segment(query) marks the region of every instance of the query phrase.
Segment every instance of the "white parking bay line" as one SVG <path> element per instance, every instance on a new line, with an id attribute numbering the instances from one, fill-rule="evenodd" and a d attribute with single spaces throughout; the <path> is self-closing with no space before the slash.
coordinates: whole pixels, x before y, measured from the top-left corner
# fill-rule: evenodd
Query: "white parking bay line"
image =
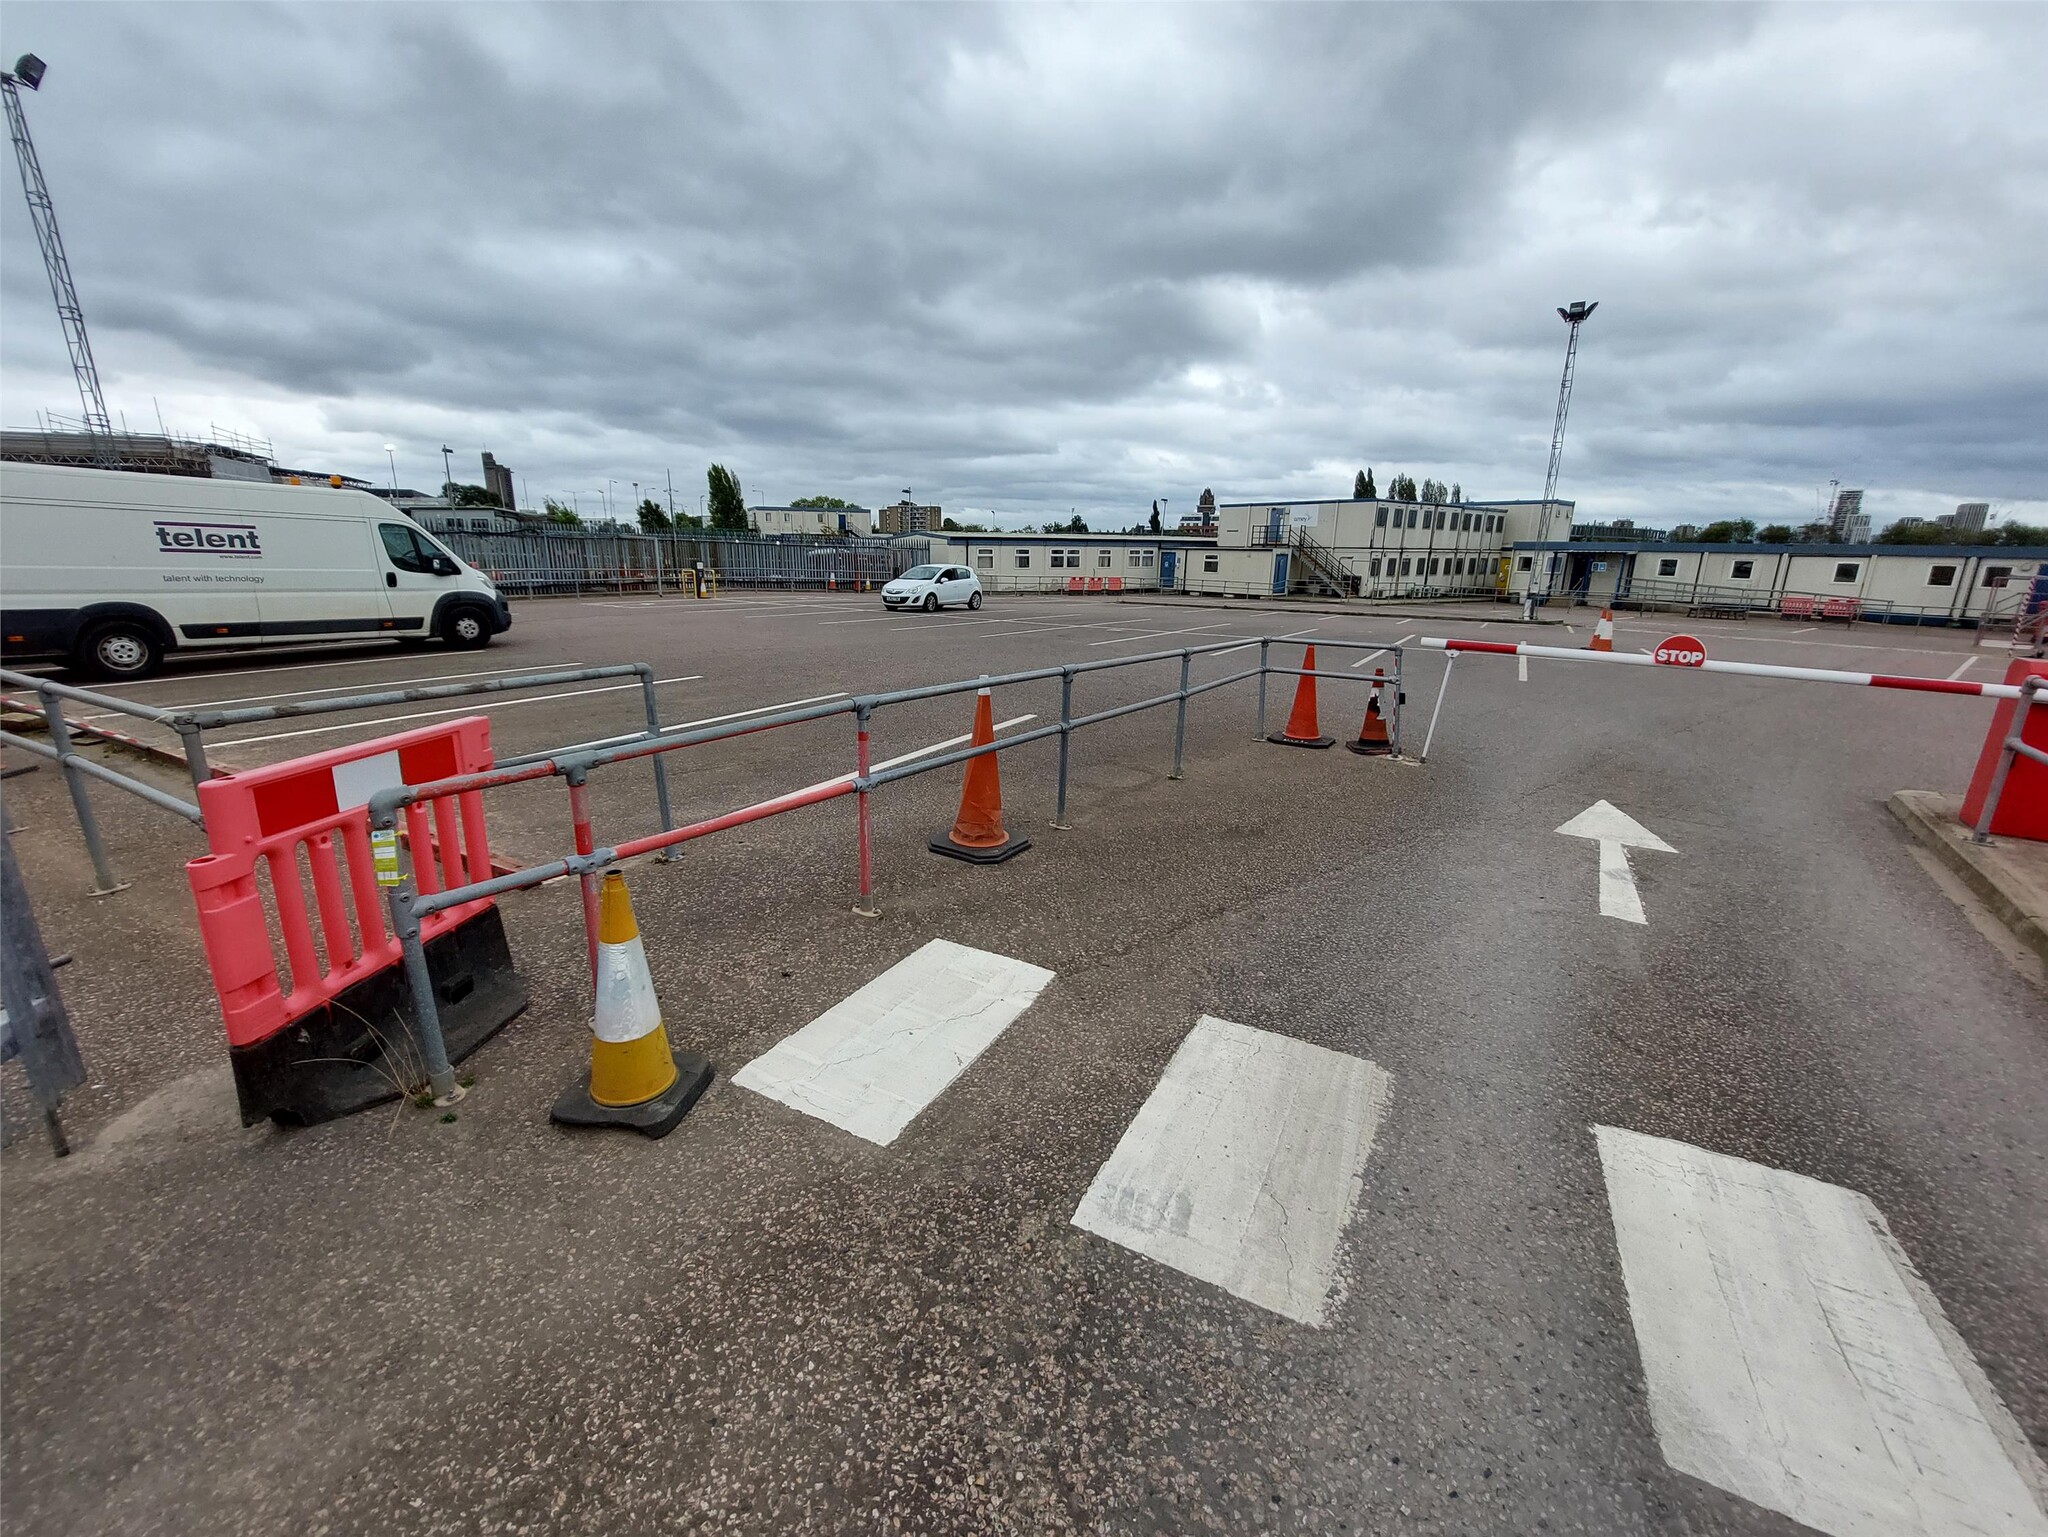
<path id="1" fill-rule="evenodd" d="M 1384 655 L 1392 648 L 1388 647 L 1368 653 L 1350 665 L 1352 669 L 1360 668 L 1377 658 Z M 1393 646 L 1405 646 L 1416 638 L 1412 634 L 1399 637 Z"/>
<path id="2" fill-rule="evenodd" d="M 1977 659 L 1974 655 L 1966 659 L 1947 677 L 1947 681 L 1955 681 L 1961 679 L 1964 673 L 1973 666 Z"/>
<path id="3" fill-rule="evenodd" d="M 630 683 L 572 690 L 556 693 L 514 698 L 493 697 L 487 706 L 477 700 L 453 708 L 411 713 L 256 736 L 227 739 L 221 745 L 234 746 L 255 744 L 347 730 L 383 727 L 404 722 L 460 715 L 627 690 L 638 690 L 642 685 L 635 681 Z M 703 675 L 688 676 L 653 680 L 656 687 L 691 681 L 700 681 Z"/>
<path id="4" fill-rule="evenodd" d="M 1668 1464 L 1824 1532 L 1840 1534 L 2048 1533 L 2036 1492 L 2048 1487 L 2048 1476 L 1873 1204 L 1858 1192 L 1673 1141 L 1602 1126 L 1594 1127 L 1657 1438 Z"/>
<path id="5" fill-rule="evenodd" d="M 1055 973 L 1022 961 L 936 938 L 735 1073 L 732 1082 L 879 1145 L 888 1145 L 1033 1002 Z"/>
<path id="6" fill-rule="evenodd" d="M 1300 1323 L 1320 1326 L 1332 1297 L 1339 1243 L 1357 1203 L 1365 1164 L 1390 1095 L 1390 1075 L 1370 1061 L 1205 1015 L 1187 1036 L 1074 1213 L 1073 1224 Z"/>
<path id="7" fill-rule="evenodd" d="M 363 693 L 388 692 L 432 683 L 531 672 L 573 669 L 581 665 L 573 660 L 558 663 L 526 664 L 521 666 L 378 680 L 365 684 L 359 683 L 195 702 L 177 701 L 166 704 L 162 708 L 186 711 L 215 708 L 240 707 L 273 700 L 307 698 L 322 694 L 358 692 Z M 75 717 L 82 720 L 109 718 L 114 712 Z"/>
<path id="8" fill-rule="evenodd" d="M 1528 683 L 1528 658 L 1525 654 L 1517 657 L 1518 665 L 1518 681 L 1522 683 Z"/>

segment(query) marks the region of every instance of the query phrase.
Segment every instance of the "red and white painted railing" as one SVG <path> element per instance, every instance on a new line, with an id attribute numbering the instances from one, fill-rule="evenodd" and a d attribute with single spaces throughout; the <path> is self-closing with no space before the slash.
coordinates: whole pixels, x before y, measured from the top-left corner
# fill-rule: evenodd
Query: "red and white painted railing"
<path id="1" fill-rule="evenodd" d="M 1703 643 L 1691 636 L 1674 634 L 1649 653 L 1595 652 L 1572 648 L 1424 636 L 1416 644 L 1457 654 L 1478 653 L 1631 666 L 1659 666 L 1735 675 L 2003 699 L 2018 699 L 2022 693 L 2016 685 L 1854 671 L 1717 660 L 1707 657 Z"/>

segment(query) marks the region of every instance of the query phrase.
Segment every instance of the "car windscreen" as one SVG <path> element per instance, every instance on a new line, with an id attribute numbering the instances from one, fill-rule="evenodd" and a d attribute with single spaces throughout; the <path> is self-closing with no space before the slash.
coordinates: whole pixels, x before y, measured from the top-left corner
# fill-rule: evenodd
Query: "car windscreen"
<path id="1" fill-rule="evenodd" d="M 938 577 L 942 568 L 935 565 L 921 565 L 912 568 L 904 573 L 902 579 L 909 580 L 930 580 Z"/>

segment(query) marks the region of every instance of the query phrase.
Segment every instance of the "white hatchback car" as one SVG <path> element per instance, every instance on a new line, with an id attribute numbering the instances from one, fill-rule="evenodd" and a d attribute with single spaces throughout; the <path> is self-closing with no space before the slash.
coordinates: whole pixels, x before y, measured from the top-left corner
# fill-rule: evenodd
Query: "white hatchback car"
<path id="1" fill-rule="evenodd" d="M 960 566 L 927 564 L 914 567 L 884 585 L 881 595 L 885 608 L 890 610 L 915 609 L 931 612 L 948 605 L 962 604 L 973 611 L 982 606 L 982 590 L 977 577 L 968 569 Z"/>

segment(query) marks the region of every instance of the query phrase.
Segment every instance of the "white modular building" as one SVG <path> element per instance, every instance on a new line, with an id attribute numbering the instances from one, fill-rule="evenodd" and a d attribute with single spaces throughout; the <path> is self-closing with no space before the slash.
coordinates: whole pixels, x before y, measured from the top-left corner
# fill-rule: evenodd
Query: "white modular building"
<path id="1" fill-rule="evenodd" d="M 1918 624 L 1976 623 L 2023 607 L 2034 584 L 2048 569 L 2048 547 L 1983 545 L 1622 543 L 1523 541 L 1512 547 L 1506 592 L 1518 601 L 1529 588 L 1548 601 L 1603 607 L 1660 609 L 1706 615 L 1772 612 Z"/>
<path id="2" fill-rule="evenodd" d="M 1346 499 L 1304 502 L 1262 501 L 1218 505 L 1214 547 L 1197 552 L 1166 586 L 1198 594 L 1241 596 L 1415 597 L 1504 595 L 1507 589 L 1507 552 L 1517 540 L 1569 540 L 1575 506 L 1569 500 L 1438 503 Z"/>
<path id="3" fill-rule="evenodd" d="M 867 536 L 874 533 L 874 514 L 870 509 L 855 507 L 827 508 L 774 506 L 747 508 L 750 528 L 767 535 L 786 534 Z"/>

